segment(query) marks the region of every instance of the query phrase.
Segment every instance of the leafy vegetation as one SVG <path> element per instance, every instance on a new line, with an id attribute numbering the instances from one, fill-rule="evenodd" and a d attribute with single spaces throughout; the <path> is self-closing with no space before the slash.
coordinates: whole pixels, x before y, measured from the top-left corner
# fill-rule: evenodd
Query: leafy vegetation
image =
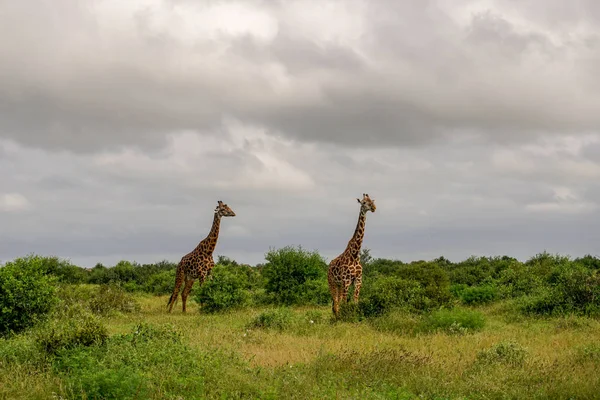
<path id="1" fill-rule="evenodd" d="M 24 258 L 20 258 L 8 263 L 0 269 L 0 335 L 12 332 L 18 332 L 30 327 L 35 323 L 45 318 L 50 312 L 57 301 L 55 285 L 56 278 L 48 274 L 50 272 L 45 258 L 37 256 L 29 256 Z"/>
<path id="2" fill-rule="evenodd" d="M 176 265 L 165 261 L 153 265 L 122 261 L 113 266 L 85 269 L 55 257 L 26 256 L 0 266 L 0 315 L 3 332 L 0 342 L 0 398 L 132 398 L 436 398 L 595 398 L 600 379 L 596 371 L 600 362 L 600 260 L 590 255 L 575 259 L 543 252 L 523 262 L 510 257 L 474 257 L 455 263 L 442 257 L 429 261 L 405 262 L 372 257 L 367 248 L 361 254 L 364 272 L 360 302 L 341 304 L 341 319 L 333 320 L 326 276 L 327 263 L 317 252 L 295 247 L 269 250 L 266 264 L 252 267 L 221 256 L 206 282 L 192 292 L 194 303 L 185 316 L 181 312 L 166 313 L 164 307 L 172 289 Z"/>
<path id="3" fill-rule="evenodd" d="M 250 285 L 248 277 L 248 273 L 252 273 L 252 271 L 244 271 L 250 267 L 243 267 L 227 265 L 216 265 L 211 272 L 210 277 L 200 288 L 194 298 L 195 301 L 202 306 L 202 311 L 211 313 L 220 312 L 242 307 L 248 304 L 250 300 Z"/>
<path id="4" fill-rule="evenodd" d="M 327 285 L 316 283 L 326 281 L 327 265 L 324 259 L 316 252 L 309 252 L 301 248 L 285 247 L 284 248 L 270 251 L 264 256 L 267 262 L 262 271 L 265 281 L 265 289 L 273 304 L 292 305 L 297 305 L 314 303 L 321 304 L 330 298 Z"/>

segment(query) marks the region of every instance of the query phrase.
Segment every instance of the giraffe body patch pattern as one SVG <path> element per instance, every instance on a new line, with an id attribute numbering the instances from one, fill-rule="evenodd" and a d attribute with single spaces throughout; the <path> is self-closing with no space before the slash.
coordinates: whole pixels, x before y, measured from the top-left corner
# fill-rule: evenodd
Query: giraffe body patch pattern
<path id="1" fill-rule="evenodd" d="M 229 206 L 218 200 L 218 205 L 214 213 L 213 223 L 210 231 L 207 237 L 201 241 L 193 251 L 183 256 L 177 267 L 174 290 L 167 305 L 168 312 L 171 312 L 174 305 L 178 298 L 181 287 L 183 284 L 183 291 L 181 292 L 182 304 L 182 311 L 186 313 L 186 307 L 187 299 L 195 281 L 197 280 L 200 286 L 206 280 L 215 264 L 214 262 L 213 253 L 217 243 L 219 233 L 221 217 L 233 217 L 236 215 Z"/>
<path id="2" fill-rule="evenodd" d="M 339 307 L 341 302 L 346 302 L 350 286 L 354 284 L 354 302 L 358 303 L 362 281 L 362 267 L 360 261 L 360 252 L 364 236 L 366 220 L 366 214 L 368 211 L 375 212 L 376 208 L 374 200 L 371 199 L 368 194 L 363 194 L 363 200 L 357 199 L 361 206 L 357 225 L 354 234 L 350 240 L 344 252 L 332 260 L 329 265 L 328 274 L 328 284 L 333 301 L 332 310 L 335 316 L 339 317 Z"/>

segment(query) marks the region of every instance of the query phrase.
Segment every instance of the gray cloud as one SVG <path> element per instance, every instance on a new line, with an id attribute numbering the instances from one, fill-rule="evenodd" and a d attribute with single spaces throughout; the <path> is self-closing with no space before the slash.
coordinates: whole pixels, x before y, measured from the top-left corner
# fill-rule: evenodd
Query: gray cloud
<path id="1" fill-rule="evenodd" d="M 547 132 L 574 134 L 598 127 L 599 84 L 593 55 L 597 50 L 597 4 L 583 1 L 569 8 L 567 20 L 553 26 L 551 17 L 563 16 L 565 7 L 556 2 L 549 9 L 539 0 L 516 6 L 512 2 L 496 1 L 488 8 L 476 8 L 477 3 L 462 0 L 453 9 L 436 2 L 405 3 L 369 2 L 336 3 L 328 13 L 337 15 L 337 21 L 327 21 L 327 8 L 320 17 L 314 3 L 300 1 L 284 5 L 224 2 L 208 10 L 192 2 L 178 2 L 172 7 L 159 0 L 144 8 L 133 1 L 127 8 L 106 1 L 90 8 L 65 0 L 44 6 L 25 1 L 18 4 L 4 3 L 1 23 L 3 68 L 0 74 L 0 129 L 2 135 L 32 146 L 88 152 L 130 145 L 159 150 L 168 132 L 189 129 L 215 132 L 225 114 L 302 141 L 320 141 L 348 145 L 417 145 L 446 139 L 449 131 L 466 128 L 494 142 L 518 141 Z M 230 20 L 202 30 L 201 23 L 221 6 Z M 235 20 L 235 6 L 250 10 L 244 25 Z M 301 6 L 312 19 L 294 13 Z M 571 33 L 581 25 L 591 28 L 576 34 Z M 540 16 L 531 11 L 544 9 Z"/>
<path id="2" fill-rule="evenodd" d="M 475 254 L 505 254 L 526 257 L 544 249 L 575 254 L 595 251 L 599 218 L 600 132 L 598 61 L 600 6 L 594 1 L 533 1 L 452 2 L 269 2 L 207 2 L 154 0 L 149 2 L 105 0 L 91 5 L 65 0 L 50 3 L 25 1 L 0 3 L 0 222 L 0 258 L 4 260 L 31 252 L 59 254 L 87 265 L 127 258 L 147 263 L 164 257 L 175 260 L 195 246 L 209 229 L 216 200 L 225 200 L 238 215 L 225 221 L 217 251 L 255 264 L 269 248 L 293 244 L 318 249 L 330 259 L 342 250 L 353 231 L 357 212 L 355 197 L 368 191 L 378 203 L 377 213 L 369 215 L 365 244 L 377 256 L 409 259 L 445 256 L 456 259 Z"/>

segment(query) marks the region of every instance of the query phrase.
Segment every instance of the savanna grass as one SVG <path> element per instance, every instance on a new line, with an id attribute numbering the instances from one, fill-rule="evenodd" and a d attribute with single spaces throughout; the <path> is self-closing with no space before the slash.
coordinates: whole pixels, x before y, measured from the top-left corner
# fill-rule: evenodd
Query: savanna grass
<path id="1" fill-rule="evenodd" d="M 361 398 L 498 399 L 595 398 L 600 381 L 597 371 L 600 352 L 595 345 L 600 337 L 600 323 L 588 317 L 525 319 L 508 323 L 499 307 L 459 308 L 423 314 L 393 311 L 382 317 L 351 322 L 330 322 L 330 306 L 280 309 L 243 309 L 221 314 L 203 314 L 193 305 L 186 314 L 165 312 L 166 297 L 135 296 L 141 308 L 136 314 L 115 313 L 99 317 L 109 336 L 105 341 L 63 347 L 47 357 L 40 357 L 33 331 L 0 340 L 0 398 L 49 398 L 53 393 L 64 398 L 288 398 L 292 399 Z M 458 335 L 453 330 L 457 323 L 468 331 Z"/>

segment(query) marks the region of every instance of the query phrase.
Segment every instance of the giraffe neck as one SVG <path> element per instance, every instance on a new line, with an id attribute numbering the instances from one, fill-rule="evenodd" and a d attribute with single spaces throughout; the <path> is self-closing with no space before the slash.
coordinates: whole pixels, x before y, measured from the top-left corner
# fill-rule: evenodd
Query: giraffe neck
<path id="1" fill-rule="evenodd" d="M 220 223 L 221 216 L 216 212 L 215 212 L 212 226 L 210 231 L 206 238 L 202 240 L 198 246 L 198 250 L 207 253 L 212 253 L 216 246 L 219 233 Z"/>
<path id="2" fill-rule="evenodd" d="M 359 258 L 360 251 L 364 235 L 366 219 L 366 211 L 361 208 L 358 219 L 357 225 L 353 236 L 350 240 L 347 246 L 346 251 L 349 256 L 355 259 Z"/>

